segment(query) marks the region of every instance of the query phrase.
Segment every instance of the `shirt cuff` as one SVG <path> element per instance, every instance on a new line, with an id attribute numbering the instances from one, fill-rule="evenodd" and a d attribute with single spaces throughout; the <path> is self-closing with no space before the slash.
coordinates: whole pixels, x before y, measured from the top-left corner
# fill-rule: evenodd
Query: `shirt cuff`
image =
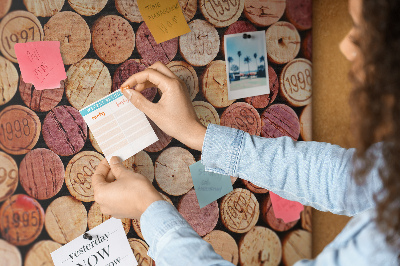
<path id="1" fill-rule="evenodd" d="M 217 125 L 213 124 L 209 124 L 206 133 L 203 144 L 201 161 L 204 166 L 206 171 L 237 177 L 237 170 L 239 165 L 240 155 L 243 148 L 243 141 L 245 132 L 237 129 Z"/>

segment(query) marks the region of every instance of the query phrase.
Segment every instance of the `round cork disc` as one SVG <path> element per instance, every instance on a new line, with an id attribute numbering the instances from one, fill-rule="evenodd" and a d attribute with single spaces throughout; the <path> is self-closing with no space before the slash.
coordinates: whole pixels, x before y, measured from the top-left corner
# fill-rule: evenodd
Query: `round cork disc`
<path id="1" fill-rule="evenodd" d="M 300 230 L 295 230 L 289 233 L 283 238 L 282 243 L 282 261 L 285 266 L 289 266 L 293 265 L 298 261 L 302 259 L 312 259 L 312 234 L 304 230 Z"/>
<path id="2" fill-rule="evenodd" d="M 0 239 L 0 256 L 2 260 L 3 265 L 8 266 L 22 266 L 22 260 L 20 252 L 18 248 L 13 245 L 9 244 L 6 240 Z"/>
<path id="3" fill-rule="evenodd" d="M 39 138 L 41 128 L 41 124 L 38 116 L 34 112 L 27 108 L 19 105 L 9 105 L 0 112 L 0 148 L 6 152 L 13 155 L 25 154 L 35 146 Z"/>
<path id="4" fill-rule="evenodd" d="M 0 106 L 5 104 L 9 102 L 14 96 L 16 92 L 18 85 L 18 73 L 16 69 L 12 63 L 8 60 L 1 56 L 0 57 Z"/>
<path id="5" fill-rule="evenodd" d="M 0 202 L 1 202 L 9 198 L 15 191 L 18 185 L 18 167 L 15 161 L 12 157 L 5 153 L 0 151 Z"/>
<path id="6" fill-rule="evenodd" d="M 247 232 L 254 227 L 258 220 L 259 216 L 259 204 L 255 196 L 248 189 L 237 188 L 225 196 L 223 198 L 220 204 L 220 214 L 222 222 L 226 228 L 233 232 L 238 233 L 243 233 Z"/>
<path id="7" fill-rule="evenodd" d="M 283 16 L 286 6 L 286 0 L 277 0 L 273 1 L 265 0 L 259 1 L 261 0 L 246 0 L 244 7 L 244 13 L 247 18 L 253 23 L 257 26 L 262 27 L 268 26 L 276 22 Z"/>
<path id="8" fill-rule="evenodd" d="M 87 138 L 87 126 L 83 118 L 75 108 L 69 106 L 63 105 L 54 108 L 47 114 L 44 120 L 42 134 L 47 146 L 55 153 L 62 156 L 70 156 L 80 151 L 83 147 Z"/>
<path id="9" fill-rule="evenodd" d="M 94 202 L 90 209 L 88 213 L 88 226 L 89 230 L 90 230 L 104 222 L 110 219 L 113 216 L 103 214 L 100 209 L 100 205 L 96 202 Z M 123 218 L 125 219 L 120 219 L 122 223 L 125 232 L 127 235 L 129 231 L 131 226 L 131 219 L 127 218 Z"/>
<path id="10" fill-rule="evenodd" d="M 137 0 L 115 0 L 115 6 L 119 13 L 122 15 L 127 19 L 132 22 L 139 23 L 143 21 L 143 19 L 139 10 L 138 3 L 137 5 Z"/>
<path id="11" fill-rule="evenodd" d="M 272 61 L 273 63 L 280 64 L 284 64 L 294 59 L 297 55 L 300 49 L 301 42 L 300 41 L 300 36 L 297 30 L 291 23 L 283 21 L 279 21 L 270 26 L 266 32 L 266 40 L 268 60 Z"/>
<path id="12" fill-rule="evenodd" d="M 178 50 L 178 38 L 174 38 L 164 42 L 157 44 L 153 36 L 144 21 L 139 27 L 137 33 L 136 43 L 137 49 L 142 58 L 142 62 L 147 65 L 151 65 L 158 61 L 163 62 L 161 63 L 166 64 L 173 60 Z"/>
<path id="13" fill-rule="evenodd" d="M 304 210 L 302 211 L 300 216 L 301 222 L 301 227 L 311 233 L 312 233 L 312 207 L 308 206 L 304 206 Z"/>
<path id="14" fill-rule="evenodd" d="M 61 196 L 63 197 L 56 198 L 48 207 L 46 211 L 45 222 L 45 227 L 50 237 L 55 241 L 62 244 L 66 244 L 80 235 L 85 233 L 87 225 L 87 212 L 83 204 L 79 201 L 70 196 Z"/>
<path id="15" fill-rule="evenodd" d="M 300 134 L 304 141 L 311 141 L 312 139 L 312 108 L 311 103 L 305 107 L 302 112 L 299 119 L 300 121 Z"/>
<path id="16" fill-rule="evenodd" d="M 95 59 L 83 59 L 69 68 L 67 72 L 67 80 L 65 86 L 66 97 L 73 107 L 79 110 L 93 103 L 109 94 L 111 91 L 111 77 L 107 67 L 100 61 Z"/>
<path id="17" fill-rule="evenodd" d="M 192 103 L 197 116 L 202 124 L 206 127 L 211 123 L 211 124 L 215 124 L 219 125 L 220 123 L 220 119 L 218 114 L 215 108 L 210 104 L 206 102 L 202 101 L 194 101 Z"/>
<path id="18" fill-rule="evenodd" d="M 5 15 L 7 14 L 11 6 L 12 2 L 12 0 L 1 0 L 0 11 L 0 19 Z"/>
<path id="19" fill-rule="evenodd" d="M 89 131 L 89 138 L 93 147 L 94 147 L 96 151 L 102 154 L 103 154 L 103 153 L 99 145 L 98 144 L 98 143 L 94 137 L 90 129 Z"/>
<path id="20" fill-rule="evenodd" d="M 82 151 L 73 157 L 69 162 L 66 168 L 65 179 L 66 185 L 72 196 L 81 201 L 88 202 L 94 201 L 94 197 L 93 190 L 91 182 L 92 175 L 94 174 L 96 168 L 104 158 L 101 154 L 93 151 Z"/>
<path id="21" fill-rule="evenodd" d="M 225 30 L 224 35 L 236 34 L 239 33 L 256 31 L 257 30 L 256 27 L 249 22 L 247 21 L 236 21 L 228 27 L 226 31 Z M 224 48 L 225 50 L 224 43 L 224 39 L 226 38 L 221 38 L 221 44 L 220 48 L 223 55 L 225 55 Z"/>
<path id="22" fill-rule="evenodd" d="M 238 251 L 238 247 L 234 238 L 227 233 L 223 231 L 218 230 L 214 230 L 210 232 L 210 233 L 203 237 L 204 240 L 210 244 L 211 244 L 215 252 L 220 255 L 226 260 L 231 262 L 232 264 L 237 265 L 238 263 L 239 256 Z"/>
<path id="23" fill-rule="evenodd" d="M 287 18 L 297 29 L 302 30 L 306 30 L 311 28 L 312 26 L 312 0 L 286 0 L 286 16 Z"/>
<path id="24" fill-rule="evenodd" d="M 20 194 L 16 194 L 4 202 L 0 210 L 0 228 L 2 236 L 5 240 L 14 245 L 21 246 L 27 245 L 35 241 L 42 231 L 45 217 L 44 216 L 44 211 L 40 204 L 34 199 L 26 195 Z"/>
<path id="25" fill-rule="evenodd" d="M 25 258 L 25 265 L 34 266 L 38 266 L 53 265 L 53 261 L 51 256 L 50 253 L 62 247 L 62 245 L 56 242 L 49 240 L 43 240 L 41 241 L 36 243 L 28 252 Z"/>
<path id="26" fill-rule="evenodd" d="M 187 62 L 193 66 L 203 66 L 208 64 L 217 56 L 219 49 L 220 41 L 218 33 L 216 29 L 210 24 L 204 20 L 196 19 L 188 24 L 190 28 L 191 32 L 188 33 L 179 37 L 180 52 L 182 56 Z"/>
<path id="27" fill-rule="evenodd" d="M 193 186 L 193 184 L 189 168 L 189 166 L 195 163 L 195 160 L 192 154 L 187 150 L 183 148 L 177 147 L 172 147 L 165 150 L 160 154 L 155 163 L 155 178 L 160 188 L 164 191 L 170 195 L 178 196 L 187 193 Z"/>
<path id="28" fill-rule="evenodd" d="M 120 64 L 130 57 L 135 47 L 135 34 L 132 27 L 127 20 L 119 16 L 113 15 L 98 18 L 92 27 L 92 37 L 93 47 L 97 55 L 104 61 L 111 64 Z"/>
<path id="29" fill-rule="evenodd" d="M 294 141 L 298 139 L 300 132 L 300 123 L 296 113 L 293 109 L 286 105 L 282 104 L 274 104 L 269 107 L 262 113 L 261 117 L 262 123 L 262 127 L 261 136 L 268 138 L 275 138 L 283 136 L 290 136 Z"/>
<path id="30" fill-rule="evenodd" d="M 259 114 L 255 108 L 249 104 L 243 102 L 239 102 L 231 105 L 222 113 L 220 123 L 223 126 L 234 128 L 245 131 L 251 135 L 260 135 L 261 131 L 261 119 Z"/>
<path id="31" fill-rule="evenodd" d="M 25 6 L 29 12 L 33 13 L 35 16 L 39 17 L 50 17 L 54 15 L 61 10 L 65 2 L 65 0 L 25 0 L 23 1 L 25 5 Z"/>
<path id="32" fill-rule="evenodd" d="M 37 199 L 42 200 L 48 199 L 56 195 L 61 189 L 64 182 L 64 166 L 59 156 L 50 150 L 42 148 L 38 148 L 28 152 L 20 164 L 19 172 L 20 182 L 27 194 Z"/>
<path id="33" fill-rule="evenodd" d="M 241 179 L 243 183 L 246 187 L 248 189 L 252 192 L 255 193 L 260 194 L 267 193 L 269 190 L 255 185 L 249 181 L 242 179 Z"/>
<path id="34" fill-rule="evenodd" d="M 212 24 L 217 27 L 225 27 L 230 25 L 238 20 L 242 13 L 245 5 L 245 0 L 227 1 L 220 1 L 217 3 L 213 1 L 199 0 L 200 9 L 205 18 Z"/>
<path id="35" fill-rule="evenodd" d="M 149 247 L 145 242 L 139 239 L 133 238 L 129 238 L 128 241 L 136 259 L 138 265 L 143 266 L 153 266 L 154 261 L 153 261 L 151 257 L 147 254 Z"/>
<path id="36" fill-rule="evenodd" d="M 168 146 L 168 144 L 172 141 L 172 137 L 171 137 L 162 131 L 151 119 L 148 120 L 159 140 L 149 146 L 144 149 L 147 152 L 158 152 L 164 149 L 164 148 Z"/>
<path id="37" fill-rule="evenodd" d="M 221 108 L 226 107 L 232 104 L 236 100 L 228 100 L 228 90 L 227 83 L 226 68 L 225 61 L 217 60 L 210 63 L 207 68 L 202 77 L 202 86 L 203 94 L 208 101 L 216 108 Z"/>
<path id="38" fill-rule="evenodd" d="M 173 61 L 169 63 L 168 62 L 167 66 L 173 73 L 185 83 L 187 88 L 189 92 L 189 96 L 192 101 L 196 96 L 199 91 L 199 87 L 198 78 L 196 72 L 192 66 L 183 61 Z"/>
<path id="39" fill-rule="evenodd" d="M 32 84 L 24 82 L 21 75 L 20 79 L 19 88 L 20 95 L 25 104 L 32 110 L 36 112 L 45 112 L 49 111 L 59 104 L 61 100 L 64 93 L 64 81 L 60 81 L 60 85 L 62 85 L 58 88 L 42 90 L 36 90 Z"/>
<path id="40" fill-rule="evenodd" d="M 87 16 L 92 16 L 98 13 L 104 8 L 107 3 L 107 0 L 68 0 L 69 3 L 72 8 L 77 12 L 82 15 Z"/>
<path id="41" fill-rule="evenodd" d="M 141 174 L 149 179 L 150 182 L 153 182 L 154 178 L 154 165 L 152 160 L 148 154 L 144 151 L 140 151 L 140 152 L 132 156 L 123 162 L 124 166 L 133 171 L 137 173 Z"/>
<path id="42" fill-rule="evenodd" d="M 243 236 L 239 243 L 239 249 L 240 265 L 255 265 L 276 266 L 280 264 L 282 253 L 281 241 L 275 232 L 267 228 L 259 226 L 254 226 L 247 234 Z"/>
<path id="43" fill-rule="evenodd" d="M 179 0 L 179 4 L 180 6 L 186 21 L 189 22 L 194 16 L 197 10 L 197 0 Z"/>
<path id="44" fill-rule="evenodd" d="M 64 65 L 69 65 L 74 64 L 81 60 L 85 56 L 89 50 L 91 41 L 91 36 L 89 27 L 82 17 L 74 12 L 68 11 L 58 13 L 49 20 L 44 26 L 45 41 L 60 41 L 60 50 Z"/>
<path id="45" fill-rule="evenodd" d="M 288 223 L 286 223 L 280 218 L 276 218 L 273 208 L 272 202 L 271 202 L 269 194 L 268 195 L 267 194 L 263 200 L 262 200 L 260 209 L 261 215 L 262 220 L 268 224 L 273 230 L 280 232 L 286 231 L 292 228 L 297 224 L 298 220 L 293 221 Z"/>
<path id="46" fill-rule="evenodd" d="M 14 43 L 20 43 L 42 41 L 44 36 L 43 31 L 42 25 L 35 15 L 31 13 L 26 11 L 19 10 L 8 13 L 2 20 L 0 24 L 0 36 L 1 40 L 0 45 L 0 50 L 3 55 L 9 60 L 15 63 L 18 63 L 14 48 Z"/>
<path id="47" fill-rule="evenodd" d="M 202 208 L 200 208 L 196 193 L 194 189 L 191 189 L 187 194 L 183 195 L 178 204 L 178 211 L 186 220 L 196 232 L 199 236 L 204 236 L 212 231 L 215 227 L 218 221 L 219 217 L 219 210 L 217 201 L 213 201 L 213 202 L 207 205 Z"/>
<path id="48" fill-rule="evenodd" d="M 312 65 L 310 61 L 306 59 L 299 58 L 293 60 L 286 65 L 282 71 L 280 77 L 280 89 L 281 94 L 287 101 L 291 106 L 299 107 L 304 106 L 310 103 L 312 98 Z"/>

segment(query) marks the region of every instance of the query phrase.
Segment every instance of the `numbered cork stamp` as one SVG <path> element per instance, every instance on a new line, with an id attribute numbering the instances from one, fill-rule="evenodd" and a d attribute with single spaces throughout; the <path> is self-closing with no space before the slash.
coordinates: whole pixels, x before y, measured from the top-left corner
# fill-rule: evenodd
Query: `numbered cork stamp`
<path id="1" fill-rule="evenodd" d="M 18 248 L 13 245 L 2 239 L 0 239 L 0 256 L 2 259 L 2 263 L 7 266 L 20 266 L 22 265 L 22 261 L 21 254 Z"/>
<path id="2" fill-rule="evenodd" d="M 25 258 L 25 265 L 53 265 L 53 261 L 51 256 L 50 253 L 62 247 L 62 245 L 56 242 L 49 240 L 43 240 L 41 241 L 36 243 L 28 252 Z"/>
<path id="3" fill-rule="evenodd" d="M 206 127 L 211 123 L 211 124 L 215 124 L 219 125 L 220 123 L 220 119 L 218 114 L 215 108 L 210 104 L 204 101 L 194 101 L 192 103 L 197 116 L 202 124 Z"/>
<path id="4" fill-rule="evenodd" d="M 0 151 L 0 202 L 1 202 L 9 198 L 15 191 L 18 185 L 18 167 L 16 163 L 12 157 L 5 153 Z"/>
<path id="5" fill-rule="evenodd" d="M 222 113 L 221 118 L 220 125 L 234 128 L 245 131 L 251 135 L 260 135 L 261 131 L 261 119 L 259 114 L 255 108 L 249 104 L 243 102 L 239 102 L 231 105 Z"/>
<path id="6" fill-rule="evenodd" d="M 0 106 L 5 104 L 9 102 L 14 96 L 16 92 L 18 85 L 18 73 L 16 69 L 12 63 L 8 60 L 0 56 Z"/>
<path id="7" fill-rule="evenodd" d="M 96 202 L 94 202 L 90 209 L 88 213 L 88 226 L 89 230 L 90 230 L 104 222 L 108 220 L 113 216 L 109 215 L 106 215 L 101 212 L 100 205 Z M 127 218 L 122 218 L 124 219 L 120 219 L 122 223 L 125 232 L 127 235 L 129 231 L 131 226 L 131 219 Z"/>
<path id="8" fill-rule="evenodd" d="M 16 155 L 24 154 L 31 150 L 36 144 L 39 138 L 41 129 L 41 124 L 38 116 L 34 112 L 27 108 L 19 105 L 12 105 L 3 109 L 0 113 L 0 148 L 4 150 L 5 152 Z"/>
<path id="9" fill-rule="evenodd" d="M 93 188 L 92 189 L 91 178 L 94 173 L 96 168 L 104 158 L 101 154 L 93 151 L 82 151 L 73 157 L 68 164 L 66 169 L 65 178 L 66 185 L 72 196 L 81 201 L 88 202 L 94 201 Z"/>
<path id="10" fill-rule="evenodd" d="M 232 264 L 237 265 L 238 263 L 239 255 L 238 251 L 238 247 L 234 238 L 226 232 L 218 230 L 214 230 L 210 232 L 210 233 L 203 237 L 204 240 L 210 244 L 211 244 L 215 252 L 220 255 L 226 260 L 231 262 Z"/>
<path id="11" fill-rule="evenodd" d="M 20 10 L 11 12 L 5 16 L 2 20 L 0 24 L 0 37 L 1 39 L 0 50 L 5 57 L 9 60 L 15 63 L 18 63 L 14 48 L 15 43 L 22 43 L 31 42 L 42 41 L 44 35 L 42 26 L 36 16 L 29 12 Z"/>
<path id="12" fill-rule="evenodd" d="M 143 241 L 139 239 L 133 238 L 129 238 L 128 240 L 131 248 L 135 256 L 137 262 L 139 266 L 153 266 L 154 262 L 151 257 L 147 254 L 149 248 L 147 244 Z"/>
<path id="13" fill-rule="evenodd" d="M 26 195 L 20 194 L 16 194 L 4 202 L 0 210 L 0 229 L 3 238 L 13 245 L 22 246 L 27 245 L 35 241 L 42 231 L 44 223 L 44 211 L 40 204 L 34 199 Z"/>
<path id="14" fill-rule="evenodd" d="M 222 1 L 214 2 L 216 1 L 199 0 L 200 9 L 205 18 L 212 24 L 217 27 L 225 27 L 230 25 L 239 19 L 242 13 L 245 5 L 245 0 L 227 1 Z"/>
<path id="15" fill-rule="evenodd" d="M 168 62 L 167 66 L 174 74 L 184 82 L 189 92 L 189 96 L 192 101 L 196 96 L 199 91 L 199 87 L 197 74 L 192 66 L 183 61 L 173 61 L 169 63 Z"/>

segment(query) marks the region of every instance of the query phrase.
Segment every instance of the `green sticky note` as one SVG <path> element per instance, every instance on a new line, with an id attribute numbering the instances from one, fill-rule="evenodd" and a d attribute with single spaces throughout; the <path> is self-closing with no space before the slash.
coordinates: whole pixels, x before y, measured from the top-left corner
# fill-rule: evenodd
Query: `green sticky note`
<path id="1" fill-rule="evenodd" d="M 227 194 L 233 190 L 231 181 L 230 176 L 223 175 L 215 173 L 205 171 L 204 165 L 202 165 L 201 161 L 196 162 L 196 163 L 189 166 L 196 194 L 200 207 L 201 209 L 205 206 Z"/>

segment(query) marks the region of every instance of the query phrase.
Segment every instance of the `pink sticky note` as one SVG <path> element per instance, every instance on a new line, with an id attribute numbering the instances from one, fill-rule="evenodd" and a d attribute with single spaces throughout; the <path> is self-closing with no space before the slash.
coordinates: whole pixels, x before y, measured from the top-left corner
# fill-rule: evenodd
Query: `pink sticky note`
<path id="1" fill-rule="evenodd" d="M 275 194 L 270 191 L 270 197 L 274 212 L 276 218 L 280 218 L 286 223 L 297 220 L 300 218 L 300 213 L 304 210 L 304 206 L 298 202 L 292 201 L 287 200 Z"/>
<path id="2" fill-rule="evenodd" d="M 66 74 L 60 51 L 60 41 L 38 41 L 40 42 L 16 43 L 14 47 L 16 55 L 23 79 L 27 83 L 32 83 L 37 90 L 60 88 L 60 81 L 66 79 Z"/>

